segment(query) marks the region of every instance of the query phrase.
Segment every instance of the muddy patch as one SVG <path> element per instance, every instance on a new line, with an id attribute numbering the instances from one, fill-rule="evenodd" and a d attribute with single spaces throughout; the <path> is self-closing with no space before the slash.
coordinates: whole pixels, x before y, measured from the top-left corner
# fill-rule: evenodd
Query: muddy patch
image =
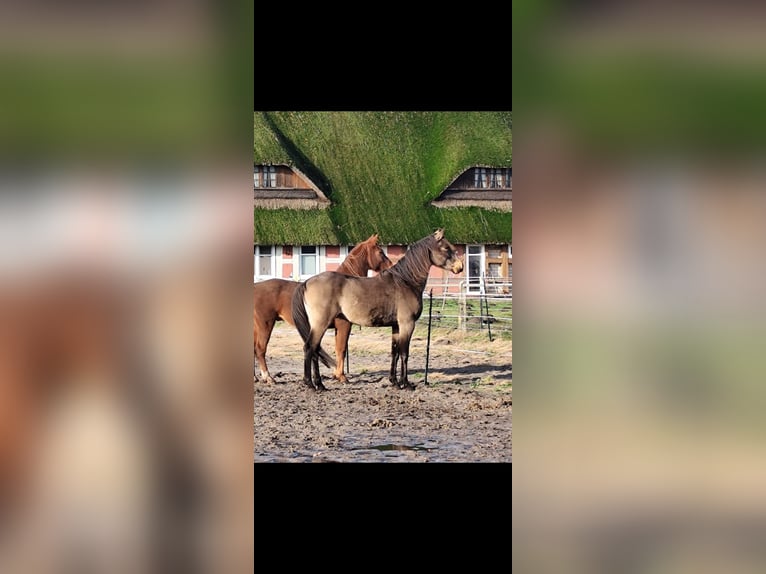
<path id="1" fill-rule="evenodd" d="M 302 342 L 293 327 L 280 322 L 275 328 L 267 354 L 269 368 L 277 383 L 270 385 L 254 379 L 254 462 L 512 462 L 512 341 L 477 337 L 467 338 L 457 331 L 432 334 L 427 386 L 424 380 L 426 338 L 417 333 L 411 345 L 410 379 L 417 387 L 413 390 L 399 390 L 387 381 L 390 358 L 390 329 L 353 329 L 349 345 L 350 360 L 349 383 L 342 384 L 330 378 L 331 370 L 321 367 L 327 391 L 318 393 L 302 384 Z M 333 330 L 325 335 L 323 346 L 334 355 Z"/>

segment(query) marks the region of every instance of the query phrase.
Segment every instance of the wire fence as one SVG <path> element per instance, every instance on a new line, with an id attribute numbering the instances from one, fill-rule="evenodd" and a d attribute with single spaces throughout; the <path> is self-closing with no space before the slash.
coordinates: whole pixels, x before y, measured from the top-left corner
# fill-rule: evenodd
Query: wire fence
<path id="1" fill-rule="evenodd" d="M 512 338 L 512 281 L 491 277 L 483 277 L 475 282 L 462 279 L 455 280 L 450 278 L 429 280 L 423 293 L 424 301 L 424 308 L 418 324 L 430 324 L 434 328 L 439 327 L 466 331 L 485 332 L 490 341 L 497 337 Z"/>

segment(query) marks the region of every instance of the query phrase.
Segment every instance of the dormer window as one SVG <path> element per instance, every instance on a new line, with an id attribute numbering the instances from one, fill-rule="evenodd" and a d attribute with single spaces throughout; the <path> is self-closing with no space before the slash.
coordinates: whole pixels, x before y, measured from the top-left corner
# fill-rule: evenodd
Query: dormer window
<path id="1" fill-rule="evenodd" d="M 473 206 L 504 211 L 511 211 L 512 191 L 512 169 L 504 167 L 486 167 L 476 166 L 467 169 L 453 180 L 441 194 L 432 204 L 437 207 L 452 207 Z"/>
<path id="2" fill-rule="evenodd" d="M 294 167 L 283 164 L 270 165 L 262 164 L 254 164 L 253 180 L 254 190 L 254 206 L 269 209 L 289 208 L 294 209 L 303 209 L 326 208 L 330 203 L 327 198 L 315 184 L 306 176 Z"/>

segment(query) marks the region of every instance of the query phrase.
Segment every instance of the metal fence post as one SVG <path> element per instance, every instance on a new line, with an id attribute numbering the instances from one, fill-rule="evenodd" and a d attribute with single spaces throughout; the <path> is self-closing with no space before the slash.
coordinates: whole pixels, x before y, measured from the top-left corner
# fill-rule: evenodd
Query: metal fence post
<path id="1" fill-rule="evenodd" d="M 490 319 L 486 283 L 486 277 L 483 278 L 484 284 L 484 299 L 486 314 L 487 326 L 490 343 L 493 341 L 491 331 L 491 324 Z"/>
<path id="2" fill-rule="evenodd" d="M 430 289 L 429 294 L 429 310 L 428 321 L 427 340 L 426 357 L 426 361 L 424 379 L 424 384 L 428 386 L 428 373 L 430 353 L 430 340 L 431 334 L 432 312 L 432 293 L 433 289 Z"/>

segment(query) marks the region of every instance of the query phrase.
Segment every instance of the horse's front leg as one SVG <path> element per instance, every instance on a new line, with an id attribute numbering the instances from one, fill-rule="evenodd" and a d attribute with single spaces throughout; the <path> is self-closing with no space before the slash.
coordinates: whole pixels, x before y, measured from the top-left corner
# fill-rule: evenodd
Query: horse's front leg
<path id="1" fill-rule="evenodd" d="M 275 381 L 270 374 L 266 363 L 265 356 L 270 337 L 274 327 L 275 320 L 263 321 L 256 318 L 255 340 L 254 353 L 257 359 L 260 369 L 260 377 L 264 382 L 273 384 Z"/>
<path id="2" fill-rule="evenodd" d="M 401 362 L 401 376 L 399 380 L 399 388 L 412 390 L 415 389 L 415 385 L 411 384 L 408 379 L 408 363 L 409 349 L 412 333 L 414 330 L 414 324 L 410 327 L 403 328 L 399 338 L 399 350 Z"/>
<path id="3" fill-rule="evenodd" d="M 389 380 L 394 386 L 398 386 L 398 383 L 396 375 L 397 366 L 397 362 L 399 358 L 399 347 L 398 342 L 399 330 L 397 325 L 392 328 L 391 364 L 390 371 Z"/>

